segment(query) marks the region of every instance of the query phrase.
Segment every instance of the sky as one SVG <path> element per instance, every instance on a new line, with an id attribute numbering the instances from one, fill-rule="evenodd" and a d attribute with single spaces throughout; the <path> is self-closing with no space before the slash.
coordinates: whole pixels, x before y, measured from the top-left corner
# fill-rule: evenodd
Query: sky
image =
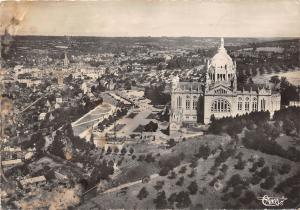
<path id="1" fill-rule="evenodd" d="M 0 7 L 0 11 L 1 35 L 6 27 L 10 33 L 21 35 L 59 35 L 82 36 L 175 36 L 214 37 L 300 37 L 300 0 L 181 0 L 132 0 L 66 1 L 2 1 Z"/>

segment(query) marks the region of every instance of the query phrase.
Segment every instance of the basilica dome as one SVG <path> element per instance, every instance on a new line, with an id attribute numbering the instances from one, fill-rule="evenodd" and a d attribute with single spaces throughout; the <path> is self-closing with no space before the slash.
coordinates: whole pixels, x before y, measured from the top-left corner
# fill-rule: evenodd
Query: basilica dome
<path id="1" fill-rule="evenodd" d="M 211 66 L 215 67 L 216 68 L 222 68 L 226 69 L 228 68 L 232 68 L 233 64 L 233 62 L 231 58 L 227 53 L 226 49 L 224 47 L 224 41 L 225 40 L 221 39 L 221 44 L 216 55 L 211 59 Z"/>

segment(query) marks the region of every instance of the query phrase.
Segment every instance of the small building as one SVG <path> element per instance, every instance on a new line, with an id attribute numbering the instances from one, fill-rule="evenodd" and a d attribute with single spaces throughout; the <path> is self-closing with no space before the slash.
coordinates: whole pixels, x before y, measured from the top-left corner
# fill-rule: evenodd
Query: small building
<path id="1" fill-rule="evenodd" d="M 24 162 L 20 159 L 16 159 L 12 160 L 8 160 L 4 161 L 1 162 L 3 168 L 4 167 L 12 167 L 20 165 L 24 164 L 22 163 Z"/>
<path id="2" fill-rule="evenodd" d="M 300 107 L 300 101 L 290 101 L 289 103 L 289 107 Z"/>
<path id="3" fill-rule="evenodd" d="M 38 118 L 40 121 L 45 119 L 47 113 L 41 113 Z"/>
<path id="4" fill-rule="evenodd" d="M 27 189 L 32 187 L 36 187 L 44 185 L 46 183 L 46 179 L 45 176 L 37 176 L 39 177 L 34 177 L 26 179 L 20 181 L 20 183 L 23 189 Z"/>

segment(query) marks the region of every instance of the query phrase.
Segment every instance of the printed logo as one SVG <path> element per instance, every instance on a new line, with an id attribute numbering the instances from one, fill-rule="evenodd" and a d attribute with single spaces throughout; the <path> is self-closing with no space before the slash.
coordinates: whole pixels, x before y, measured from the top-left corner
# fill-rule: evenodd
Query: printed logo
<path id="1" fill-rule="evenodd" d="M 284 197 L 270 197 L 267 195 L 262 196 L 264 197 L 258 197 L 257 199 L 262 201 L 262 204 L 265 206 L 271 207 L 274 206 L 272 207 L 277 206 L 283 206 L 284 201 L 288 199 L 283 196 Z"/>

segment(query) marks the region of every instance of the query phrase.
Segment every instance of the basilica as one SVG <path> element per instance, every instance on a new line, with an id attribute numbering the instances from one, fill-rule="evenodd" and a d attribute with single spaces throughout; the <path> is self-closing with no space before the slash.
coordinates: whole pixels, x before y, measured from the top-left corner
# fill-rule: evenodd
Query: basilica
<path id="1" fill-rule="evenodd" d="M 197 123 L 197 117 L 201 116 L 202 119 L 198 119 L 198 121 L 208 125 L 213 114 L 216 119 L 224 117 L 240 115 L 256 111 L 269 111 L 272 115 L 275 111 L 280 109 L 280 102 L 281 98 L 279 93 L 274 93 L 271 89 L 266 86 L 261 87 L 255 86 L 248 88 L 237 89 L 236 61 L 235 63 L 228 54 L 224 46 L 224 39 L 222 38 L 217 54 L 213 56 L 213 58 L 207 61 L 206 70 L 205 83 L 199 82 L 181 82 L 178 77 L 173 78 L 171 92 L 170 132 L 180 131 L 184 125 L 195 124 Z M 198 103 L 202 103 L 201 110 L 199 110 Z M 197 113 L 199 112 L 203 113 L 200 115 Z"/>

